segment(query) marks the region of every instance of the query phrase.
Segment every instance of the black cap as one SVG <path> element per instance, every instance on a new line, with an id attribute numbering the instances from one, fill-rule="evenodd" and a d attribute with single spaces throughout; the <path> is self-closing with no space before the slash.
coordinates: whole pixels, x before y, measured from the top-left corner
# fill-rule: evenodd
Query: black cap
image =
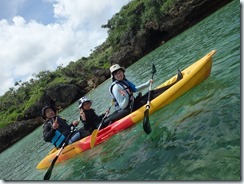
<path id="1" fill-rule="evenodd" d="M 50 106 L 46 106 L 42 108 L 42 118 L 45 119 L 46 119 L 46 117 L 45 113 L 46 109 L 50 108 L 51 109 L 56 113 L 56 110 Z"/>

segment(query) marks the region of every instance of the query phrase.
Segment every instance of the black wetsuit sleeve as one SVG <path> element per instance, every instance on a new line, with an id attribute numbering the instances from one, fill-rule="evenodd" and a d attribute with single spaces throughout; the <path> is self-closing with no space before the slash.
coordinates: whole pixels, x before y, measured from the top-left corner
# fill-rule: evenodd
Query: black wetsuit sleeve
<path id="1" fill-rule="evenodd" d="M 82 121 L 83 125 L 84 123 L 84 127 L 86 130 L 90 130 L 91 127 L 90 126 L 88 122 L 86 121 Z"/>
<path id="2" fill-rule="evenodd" d="M 43 135 L 44 141 L 49 142 L 51 142 L 52 139 L 55 134 L 55 130 L 53 128 L 52 130 L 51 123 L 45 123 L 43 127 Z"/>
<path id="3" fill-rule="evenodd" d="M 105 114 L 106 113 L 102 114 L 98 117 L 98 121 L 101 121 L 102 119 L 105 115 Z"/>

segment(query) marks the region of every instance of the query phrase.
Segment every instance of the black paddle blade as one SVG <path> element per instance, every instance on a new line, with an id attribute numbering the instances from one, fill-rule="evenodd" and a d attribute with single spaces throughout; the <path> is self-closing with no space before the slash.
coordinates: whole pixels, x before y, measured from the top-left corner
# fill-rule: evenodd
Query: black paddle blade
<path id="1" fill-rule="evenodd" d="M 152 75 L 156 73 L 156 68 L 153 62 L 152 64 Z"/>
<path id="2" fill-rule="evenodd" d="M 49 180 L 51 176 L 52 172 L 52 170 L 58 158 L 58 156 L 56 156 L 53 160 L 49 168 L 44 177 L 44 180 Z"/>
<path id="3" fill-rule="evenodd" d="M 143 130 L 144 128 L 145 133 L 150 134 L 151 132 L 151 128 L 149 118 L 149 109 L 146 109 L 144 113 L 143 126 Z"/>

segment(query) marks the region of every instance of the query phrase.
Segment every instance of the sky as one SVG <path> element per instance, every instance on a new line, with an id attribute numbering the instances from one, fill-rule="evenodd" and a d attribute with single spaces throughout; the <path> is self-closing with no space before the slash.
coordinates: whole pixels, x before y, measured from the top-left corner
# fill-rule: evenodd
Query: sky
<path id="1" fill-rule="evenodd" d="M 107 29 L 101 28 L 115 13 L 119 12 L 122 7 L 132 0 L 0 0 L 0 96 L 10 89 L 9 88 L 14 87 L 15 82 L 21 81 L 24 82 L 34 78 L 33 74 L 37 74 L 41 71 L 49 70 L 53 71 L 60 65 L 66 66 L 71 61 L 76 61 L 82 57 L 88 57 L 94 48 L 102 44 L 108 36 Z"/>

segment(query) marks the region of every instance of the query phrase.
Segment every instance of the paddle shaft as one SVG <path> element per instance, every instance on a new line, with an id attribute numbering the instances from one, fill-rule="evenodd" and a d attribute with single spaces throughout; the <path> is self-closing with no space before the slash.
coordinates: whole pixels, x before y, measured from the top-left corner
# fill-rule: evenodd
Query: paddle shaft
<path id="1" fill-rule="evenodd" d="M 148 98 L 146 106 L 147 109 L 150 109 L 150 104 L 151 96 L 152 82 L 150 82 L 149 87 Z M 155 69 L 152 70 L 152 75 L 151 80 L 153 80 L 153 77 L 156 71 L 155 70 Z M 154 66 L 152 67 L 154 68 Z"/>
<path id="2" fill-rule="evenodd" d="M 148 96 L 148 98 L 146 106 L 147 109 L 150 109 L 150 101 L 151 95 L 152 83 L 150 82 Z M 152 74 L 152 78 L 153 80 L 153 76 Z"/>
<path id="3" fill-rule="evenodd" d="M 68 142 L 68 141 L 72 134 L 74 130 L 74 128 L 75 127 L 71 126 L 71 131 L 69 135 L 67 137 L 65 141 L 61 147 L 55 158 L 53 160 L 49 168 L 44 177 L 44 180 L 49 180 L 51 176 L 53 168 L 59 156 L 63 150 L 65 146 Z"/>
<path id="4" fill-rule="evenodd" d="M 100 130 L 101 127 L 103 123 L 109 112 L 111 107 L 112 107 L 113 103 L 106 112 L 99 125 L 98 128 L 93 131 L 91 136 L 90 147 L 93 148 L 95 144 L 97 135 L 99 130 Z"/>
<path id="5" fill-rule="evenodd" d="M 151 128 L 150 124 L 149 115 L 150 104 L 151 96 L 152 83 L 151 81 L 149 85 L 148 98 L 146 106 L 146 109 L 144 113 L 143 126 L 144 131 L 148 134 L 151 132 Z M 156 72 L 156 69 L 154 64 L 152 64 L 152 75 L 151 80 L 153 80 L 153 77 Z"/>
<path id="6" fill-rule="evenodd" d="M 103 123 L 109 112 L 111 107 L 112 107 L 112 104 L 106 112 L 100 123 L 98 127 L 98 130 L 100 130 L 100 128 Z"/>

